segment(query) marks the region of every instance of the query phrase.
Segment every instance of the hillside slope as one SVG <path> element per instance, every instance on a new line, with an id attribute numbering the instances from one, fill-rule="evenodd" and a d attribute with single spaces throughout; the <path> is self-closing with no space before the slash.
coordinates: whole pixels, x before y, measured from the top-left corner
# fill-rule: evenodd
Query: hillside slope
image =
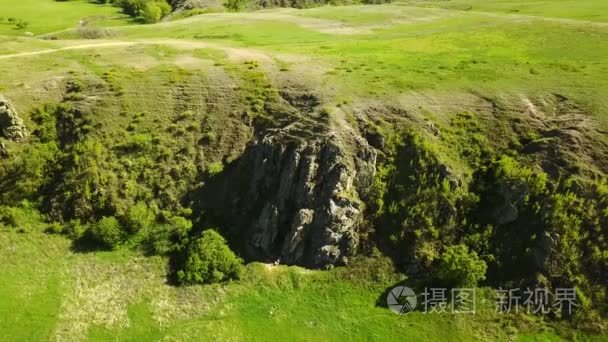
<path id="1" fill-rule="evenodd" d="M 578 328 L 604 334 L 608 307 L 608 183 L 608 101 L 604 95 L 608 89 L 608 24 L 602 16 L 589 16 L 590 1 L 571 3 L 573 12 L 556 11 L 558 1 L 541 1 L 514 14 L 517 2 L 407 2 L 396 4 L 273 10 L 248 13 L 213 13 L 152 25 L 114 26 L 104 40 L 83 39 L 79 30 L 63 26 L 41 38 L 0 37 L 4 49 L 0 53 L 0 130 L 0 221 L 7 243 L 28 246 L 30 242 L 8 230 L 26 231 L 37 239 L 53 239 L 65 251 L 66 240 L 40 235 L 42 231 L 67 235 L 75 258 L 88 259 L 82 252 L 95 251 L 92 258 L 125 254 L 128 260 L 147 254 L 153 276 L 175 281 L 189 244 L 208 228 L 215 227 L 246 262 L 274 262 L 320 269 L 356 270 L 361 263 L 391 259 L 396 272 L 355 298 L 386 319 L 370 301 L 406 274 L 410 283 L 458 285 L 437 275 L 449 251 L 463 247 L 487 266 L 476 280 L 487 287 L 577 287 L 581 307 L 572 316 L 561 312 L 550 318 L 528 317 L 521 330 Z M 119 323 L 100 317 L 91 320 L 111 329 L 148 313 L 154 293 L 124 301 Z M 495 336 L 477 325 L 495 317 L 489 313 L 480 319 L 463 320 L 463 341 L 474 330 L 480 339 L 507 339 L 510 334 Z M 96 227 L 111 216 L 119 225 L 113 236 L 101 235 Z M 49 295 L 49 310 L 83 304 Z M 75 326 L 81 336 L 107 336 L 108 331 Z M 63 329 L 50 323 L 43 330 L 60 337 Z M 333 273 L 314 272 L 314 276 L 333 279 L 325 286 L 334 286 Z M 239 285 L 221 285 L 215 291 L 238 291 Z M 232 329 L 230 324 L 253 324 L 232 318 L 222 329 Z M 322 336 L 344 339 L 329 327 Z M 145 321 L 156 329 L 165 329 L 162 323 Z M 248 270 L 248 277 L 258 277 L 261 270 Z M 389 333 L 371 332 L 371 339 Z M 57 293 L 55 272 L 51 290 Z M 157 291 L 174 291 L 156 284 Z M 259 293 L 245 296 L 261 301 Z M 315 286 L 305 283 L 312 296 Z M 430 339 L 442 339 L 429 331 Z"/>

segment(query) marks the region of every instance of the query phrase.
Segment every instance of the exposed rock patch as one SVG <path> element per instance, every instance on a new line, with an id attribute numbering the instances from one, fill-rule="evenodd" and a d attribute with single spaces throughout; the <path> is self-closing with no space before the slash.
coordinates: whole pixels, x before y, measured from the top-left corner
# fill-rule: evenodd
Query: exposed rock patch
<path id="1" fill-rule="evenodd" d="M 364 209 L 362 200 L 371 184 L 375 170 L 376 152 L 362 137 L 352 137 L 355 145 L 343 145 L 340 138 L 330 133 L 308 140 L 292 139 L 281 132 L 270 132 L 250 144 L 232 171 L 226 175 L 226 180 L 240 179 L 240 184 L 226 185 L 223 196 L 228 202 L 232 196 L 231 226 L 239 226 L 237 234 L 245 237 L 244 253 L 250 258 L 274 261 L 278 259 L 280 263 L 301 265 L 318 268 L 346 262 L 346 257 L 354 253 L 358 243 L 358 234 Z"/>
<path id="2" fill-rule="evenodd" d="M 28 133 L 23 121 L 17 114 L 16 110 L 14 107 L 4 96 L 0 95 L 0 129 L 2 136 L 8 139 L 15 141 L 23 141 L 27 137 Z"/>

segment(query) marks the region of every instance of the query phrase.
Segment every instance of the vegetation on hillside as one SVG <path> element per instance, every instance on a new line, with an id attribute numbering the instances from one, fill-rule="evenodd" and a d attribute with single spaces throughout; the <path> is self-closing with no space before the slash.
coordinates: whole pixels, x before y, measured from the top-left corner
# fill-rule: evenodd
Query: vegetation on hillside
<path id="1" fill-rule="evenodd" d="M 526 333 L 570 339 L 605 333 L 608 310 L 608 204 L 607 75 L 604 15 L 589 11 L 598 0 L 540 2 L 523 5 L 518 1 L 407 1 L 393 5 L 324 7 L 305 10 L 272 10 L 249 13 L 211 13 L 177 21 L 178 1 L 142 0 L 48 2 L 53 10 L 70 5 L 80 14 L 40 21 L 31 0 L 23 0 L 0 19 L 0 34 L 20 35 L 31 28 L 35 34 L 57 31 L 43 39 L 0 37 L 1 93 L 13 101 L 31 134 L 23 143 L 0 136 L 0 257 L 8 268 L 0 293 L 9 300 L 0 304 L 0 329 L 11 339 L 60 339 L 71 334 L 80 338 L 176 338 L 176 334 L 214 333 L 221 338 L 234 331 L 278 338 L 302 331 L 302 339 L 388 338 L 505 340 L 525 337 Z M 295 203 L 292 182 L 311 194 L 332 181 L 340 177 L 325 199 L 329 210 L 316 214 L 353 222 L 353 245 L 323 245 L 339 262 L 326 264 L 327 272 L 280 265 L 276 252 L 307 244 L 315 203 Z M 426 286 L 477 287 L 483 303 L 477 316 L 460 318 L 413 313 L 404 319 L 384 308 L 387 291 L 398 285 L 412 286 L 419 294 Z M 492 288 L 575 288 L 579 305 L 572 313 L 501 315 L 493 311 Z M 228 0 L 223 6 L 235 12 L 264 7 L 311 7 L 342 2 Z M 283 217 L 264 201 L 274 194 L 298 224 L 264 235 L 250 233 Z M 268 257 L 248 260 L 248 249 L 270 236 Z M 239 190 L 276 180 L 274 193 L 251 194 Z M 97 14 L 103 18 L 89 20 L 133 25 L 100 31 L 86 19 Z M 259 199 L 250 206 L 260 221 L 242 220 L 240 204 Z M 247 163 L 253 145 L 264 151 L 259 164 Z M 336 160 L 342 161 L 324 175 L 313 173 Z M 74 37 L 108 38 L 99 42 L 71 41 Z M 369 177 L 361 156 L 376 163 Z M 287 178 L 291 165 L 305 171 Z M 284 172 L 264 178 L 273 167 Z M 327 229 L 328 240 L 339 238 Z M 305 239 L 301 245 L 282 243 Z M 28 326 L 29 335 L 15 327 Z M 323 138 L 332 144 L 313 144 Z M 453 331 L 436 329 L 442 323 Z M 572 7 L 567 14 L 559 3 Z"/>

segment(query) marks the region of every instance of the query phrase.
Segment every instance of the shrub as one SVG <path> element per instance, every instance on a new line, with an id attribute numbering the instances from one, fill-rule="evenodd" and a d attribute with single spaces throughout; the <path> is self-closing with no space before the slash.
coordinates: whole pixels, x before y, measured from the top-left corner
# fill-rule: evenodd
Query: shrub
<path id="1" fill-rule="evenodd" d="M 171 13 L 172 9 L 171 5 L 165 1 L 163 0 L 161 1 L 157 1 L 156 3 L 159 8 L 160 8 L 161 12 L 161 18 L 163 18 Z"/>
<path id="2" fill-rule="evenodd" d="M 247 2 L 246 0 L 226 0 L 226 1 L 223 5 L 229 10 L 234 12 L 238 12 L 242 10 L 245 6 Z"/>
<path id="3" fill-rule="evenodd" d="M 20 30 L 22 29 L 26 29 L 29 25 L 29 23 L 25 21 L 19 20 L 21 21 L 17 21 L 15 25 L 16 25 L 16 28 Z"/>
<path id="4" fill-rule="evenodd" d="M 202 236 L 192 241 L 188 249 L 184 269 L 178 272 L 178 278 L 181 283 L 188 284 L 214 283 L 230 279 L 238 279 L 242 272 L 242 263 L 244 262 L 231 251 L 223 237 L 214 230 L 207 230 L 203 232 Z"/>
<path id="5" fill-rule="evenodd" d="M 221 162 L 214 162 L 210 164 L 209 163 L 208 169 L 209 170 L 207 170 L 210 177 L 212 177 L 222 172 L 224 168 L 223 163 Z"/>
<path id="6" fill-rule="evenodd" d="M 142 202 L 138 202 L 128 210 L 125 219 L 127 227 L 131 233 L 136 233 L 141 230 L 149 228 L 154 225 L 156 217 L 154 213 L 146 204 Z"/>
<path id="7" fill-rule="evenodd" d="M 454 287 L 475 287 L 479 281 L 484 280 L 487 267 L 486 263 L 478 257 L 477 253 L 473 251 L 469 251 L 469 249 L 466 245 L 461 244 L 453 246 L 447 247 L 440 259 L 440 263 L 438 269 L 438 277 L 449 286 Z"/>
<path id="8" fill-rule="evenodd" d="M 118 2 L 118 6 L 122 8 L 124 13 L 130 16 L 135 17 L 141 15 L 147 2 L 146 0 L 121 0 Z"/>
<path id="9" fill-rule="evenodd" d="M 63 228 L 62 232 L 72 239 L 77 239 L 81 238 L 84 234 L 86 230 L 86 226 L 82 224 L 80 220 L 78 219 L 73 219 L 75 220 L 70 220 Z"/>
<path id="10" fill-rule="evenodd" d="M 159 22 L 162 16 L 162 11 L 158 4 L 153 2 L 148 2 L 144 7 L 142 12 L 142 16 L 145 22 L 148 23 L 154 23 Z"/>
<path id="11" fill-rule="evenodd" d="M 117 3 L 123 10 L 124 13 L 130 16 L 135 17 L 142 16 L 145 22 L 149 23 L 153 23 L 157 22 L 171 12 L 171 6 L 164 0 L 121 0 Z"/>
<path id="12" fill-rule="evenodd" d="M 0 223 L 16 229 L 20 232 L 26 232 L 34 230 L 42 230 L 48 225 L 44 223 L 44 219 L 38 210 L 34 207 L 33 203 L 23 199 L 17 206 L 0 206 Z"/>
<path id="13" fill-rule="evenodd" d="M 107 247 L 114 248 L 118 246 L 121 242 L 123 238 L 123 233 L 120 224 L 116 218 L 112 217 L 104 217 L 91 227 L 90 233 L 93 239 L 103 244 Z"/>
<path id="14" fill-rule="evenodd" d="M 144 245 L 149 253 L 162 255 L 182 250 L 188 243 L 188 235 L 192 227 L 192 222 L 184 217 L 178 216 L 173 216 L 165 220 L 167 221 L 162 224 L 153 226 L 152 228 L 145 231 Z"/>

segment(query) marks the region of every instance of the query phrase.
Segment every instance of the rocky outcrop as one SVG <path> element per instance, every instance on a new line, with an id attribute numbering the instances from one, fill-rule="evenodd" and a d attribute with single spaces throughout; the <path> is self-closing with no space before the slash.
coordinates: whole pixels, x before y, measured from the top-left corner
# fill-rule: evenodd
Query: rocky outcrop
<path id="1" fill-rule="evenodd" d="M 16 111 L 13 105 L 4 97 L 0 94 L 0 131 L 3 137 L 11 140 L 18 141 L 23 141 L 27 137 L 28 133 L 22 119 L 18 116 Z"/>
<path id="2" fill-rule="evenodd" d="M 186 11 L 196 9 L 204 9 L 208 7 L 208 0 L 174 0 L 170 2 L 175 11 Z"/>
<path id="3" fill-rule="evenodd" d="M 278 260 L 282 263 L 303 265 L 316 268 L 345 263 L 346 257 L 354 252 L 358 243 L 358 233 L 364 208 L 361 200 L 371 185 L 375 170 L 376 151 L 361 137 L 350 137 L 348 145 L 335 135 L 330 134 L 308 140 L 287 139 L 279 134 L 272 133 L 254 141 L 245 151 L 236 168 L 242 182 L 239 198 L 233 204 L 233 217 L 240 217 L 241 234 L 246 234 L 246 253 L 255 259 Z"/>

